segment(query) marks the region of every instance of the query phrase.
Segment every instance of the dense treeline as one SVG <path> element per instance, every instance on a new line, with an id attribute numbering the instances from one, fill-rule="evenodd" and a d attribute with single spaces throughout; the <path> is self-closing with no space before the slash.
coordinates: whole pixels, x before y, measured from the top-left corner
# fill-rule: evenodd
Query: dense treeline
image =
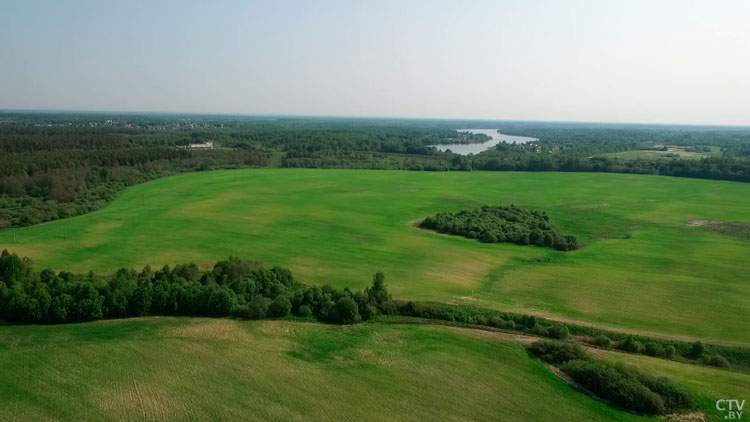
<path id="1" fill-rule="evenodd" d="M 194 264 L 184 264 L 153 271 L 148 267 L 139 272 L 122 268 L 109 278 L 96 277 L 92 274 L 84 276 L 46 270 L 37 274 L 33 272 L 30 261 L 4 251 L 0 256 L 0 318 L 11 321 L 29 323 L 56 323 L 89 321 L 98 319 L 148 315 L 234 316 L 253 319 L 272 317 L 285 317 L 293 314 L 305 317 L 312 316 L 322 321 L 349 324 L 370 319 L 380 313 L 391 299 L 385 285 L 383 273 L 375 274 L 372 286 L 360 292 L 336 289 L 330 286 L 307 286 L 295 280 L 289 270 L 277 267 L 267 269 L 258 263 L 233 257 L 216 263 L 211 271 L 202 271 Z"/>
<path id="2" fill-rule="evenodd" d="M 210 271 L 202 271 L 193 264 L 184 264 L 153 271 L 149 266 L 140 271 L 122 269 L 108 277 L 57 272 L 47 269 L 36 273 L 30 260 L 5 251 L 0 254 L 0 319 L 24 323 L 61 323 L 144 315 L 231 316 L 254 319 L 292 315 L 314 317 L 323 322 L 354 323 L 371 319 L 379 315 L 390 318 L 419 318 L 456 324 L 487 327 L 562 340 L 575 336 L 577 340 L 602 348 L 614 348 L 631 353 L 640 353 L 662 358 L 750 371 L 750 349 L 649 338 L 548 320 L 530 315 L 522 315 L 472 306 L 432 302 L 393 300 L 387 290 L 382 273 L 375 273 L 371 287 L 359 292 L 336 289 L 330 286 L 308 286 L 294 279 L 289 270 L 277 267 L 268 269 L 256 262 L 233 258 L 216 263 Z"/>
<path id="3" fill-rule="evenodd" d="M 579 384 L 597 396 L 629 410 L 650 414 L 666 414 L 689 410 L 695 408 L 695 400 L 692 393 L 665 377 L 658 377 L 644 373 L 633 367 L 624 365 L 613 365 L 590 358 L 580 346 L 573 343 L 544 340 L 535 343 L 528 347 L 529 353 L 551 364 L 556 365 Z"/>
<path id="4" fill-rule="evenodd" d="M 444 233 L 458 235 L 488 243 L 500 243 L 507 242 L 522 245 L 532 245 L 548 247 L 552 247 L 558 250 L 567 251 L 576 249 L 580 246 L 575 236 L 571 235 L 562 235 L 551 225 L 548 215 L 541 211 L 512 206 L 483 206 L 477 209 L 465 210 L 455 213 L 439 213 L 422 221 L 419 227 Z"/>

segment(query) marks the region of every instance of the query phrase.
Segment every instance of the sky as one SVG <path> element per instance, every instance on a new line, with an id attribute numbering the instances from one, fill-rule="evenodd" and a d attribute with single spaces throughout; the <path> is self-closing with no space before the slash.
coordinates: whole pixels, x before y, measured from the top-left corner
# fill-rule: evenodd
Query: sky
<path id="1" fill-rule="evenodd" d="M 0 0 L 0 109 L 63 110 L 357 116 L 566 121 L 583 121 L 749 125 L 750 119 L 750 1 L 574 0 L 461 1 L 377 0 L 258 1 L 66 0 Z"/>

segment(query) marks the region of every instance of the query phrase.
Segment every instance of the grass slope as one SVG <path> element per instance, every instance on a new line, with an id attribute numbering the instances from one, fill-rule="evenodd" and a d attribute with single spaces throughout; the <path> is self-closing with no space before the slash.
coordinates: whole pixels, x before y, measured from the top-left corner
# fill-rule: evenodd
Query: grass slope
<path id="1" fill-rule="evenodd" d="M 289 266 L 302 281 L 362 288 L 377 269 L 385 272 L 395 298 L 469 300 L 482 305 L 594 323 L 608 327 L 732 342 L 750 343 L 747 321 L 750 317 L 748 266 L 749 242 L 685 224 L 690 220 L 749 222 L 750 184 L 641 175 L 581 173 L 522 173 L 500 172 L 445 173 L 345 170 L 278 170 L 225 171 L 187 174 L 162 179 L 130 188 L 104 210 L 88 215 L 14 231 L 0 231 L 0 246 L 33 258 L 40 267 L 110 273 L 117 268 L 193 261 L 204 266 L 233 254 L 258 259 L 267 264 Z M 418 229 L 413 222 L 442 211 L 452 212 L 482 204 L 505 205 L 512 204 L 546 210 L 558 229 L 577 236 L 587 246 L 573 253 L 503 244 L 488 244 Z"/>
<path id="2" fill-rule="evenodd" d="M 369 324 L 347 327 L 278 321 L 240 322 L 225 319 L 145 318 L 70 325 L 0 327 L 0 398 L 0 420 L 49 421 L 237 421 L 359 421 L 417 421 L 434 420 L 457 421 L 627 421 L 647 419 L 618 411 L 579 393 L 549 372 L 540 362 L 527 356 L 522 346 L 490 336 L 438 327 Z"/>

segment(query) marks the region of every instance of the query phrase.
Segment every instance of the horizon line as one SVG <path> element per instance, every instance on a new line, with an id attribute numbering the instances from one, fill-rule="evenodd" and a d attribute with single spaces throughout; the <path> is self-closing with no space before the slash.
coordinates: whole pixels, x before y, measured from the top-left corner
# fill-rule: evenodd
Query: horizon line
<path id="1" fill-rule="evenodd" d="M 404 117 L 384 116 L 330 115 L 306 114 L 262 113 L 238 113 L 214 112 L 157 111 L 106 110 L 64 109 L 22 109 L 0 108 L 0 113 L 62 114 L 66 113 L 77 114 L 105 115 L 109 114 L 118 115 L 173 115 L 200 116 L 235 117 L 290 118 L 337 119 L 391 120 L 450 121 L 513 123 L 540 123 L 614 125 L 672 126 L 711 127 L 744 128 L 750 129 L 750 123 L 746 124 L 689 123 L 670 123 L 666 122 L 654 123 L 626 121 L 602 121 L 566 120 L 513 119 L 483 118 L 433 117 Z"/>

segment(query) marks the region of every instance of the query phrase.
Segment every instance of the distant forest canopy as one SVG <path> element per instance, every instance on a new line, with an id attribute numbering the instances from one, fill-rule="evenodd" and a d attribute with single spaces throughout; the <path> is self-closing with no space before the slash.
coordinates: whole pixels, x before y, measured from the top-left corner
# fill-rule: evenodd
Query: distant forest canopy
<path id="1" fill-rule="evenodd" d="M 484 206 L 471 210 L 466 210 L 455 213 L 439 213 L 422 221 L 419 227 L 444 233 L 463 236 L 472 239 L 477 239 L 484 243 L 514 243 L 520 245 L 532 245 L 552 248 L 563 251 L 575 250 L 581 246 L 574 235 L 562 235 L 552 226 L 546 213 L 542 211 L 511 206 Z"/>
<path id="2" fill-rule="evenodd" d="M 262 167 L 382 169 L 441 171 L 566 171 L 638 173 L 750 182 L 750 128 L 516 122 L 405 119 L 326 118 L 163 114 L 27 113 L 4 112 L 0 117 L 0 228 L 31 225 L 46 221 L 73 216 L 99 209 L 127 186 L 179 172 Z M 535 137 L 538 141 L 525 144 L 502 143 L 479 154 L 467 156 L 438 151 L 433 145 L 482 142 L 487 135 L 464 133 L 465 128 L 497 129 L 505 134 Z M 600 155 L 627 151 L 662 148 L 666 145 L 680 145 L 697 152 L 714 149 L 720 152 L 705 158 L 626 159 Z M 194 148 L 190 145 L 209 143 L 212 148 Z"/>

